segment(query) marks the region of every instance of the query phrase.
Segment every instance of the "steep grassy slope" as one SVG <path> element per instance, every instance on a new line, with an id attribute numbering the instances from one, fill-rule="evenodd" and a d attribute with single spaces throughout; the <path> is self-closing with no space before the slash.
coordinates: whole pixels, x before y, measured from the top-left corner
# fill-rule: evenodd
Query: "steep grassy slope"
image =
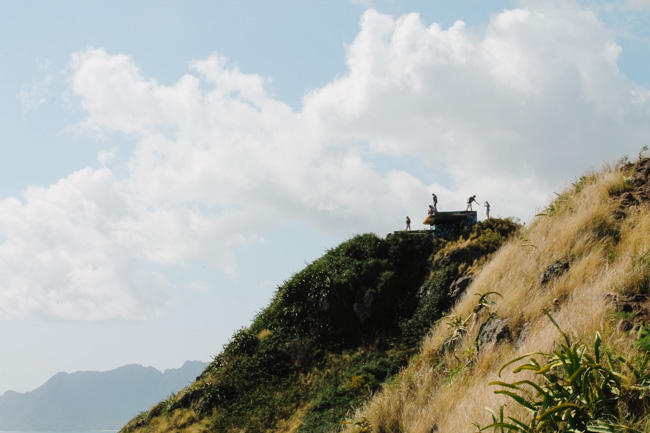
<path id="1" fill-rule="evenodd" d="M 650 431 L 650 374 L 647 363 L 650 260 L 650 160 L 644 159 L 634 164 L 606 168 L 601 172 L 584 176 L 546 208 L 527 229 L 522 230 L 487 263 L 445 320 L 436 324 L 426 339 L 418 356 L 352 417 L 346 425 L 344 432 L 403 432 L 416 433 L 477 431 L 476 424 L 486 426 L 494 420 L 485 407 L 493 408 L 497 420 L 501 419 L 499 408 L 504 407 L 503 420 L 518 427 L 517 431 Z M 557 392 L 568 391 L 566 403 L 556 409 L 557 419 L 550 419 L 553 413 L 534 412 L 556 397 Z M 481 345 L 480 333 L 493 324 L 500 324 L 501 338 Z M 515 367 L 531 359 L 543 366 L 555 359 L 552 368 L 514 372 Z M 566 360 L 570 354 L 582 368 L 573 375 L 567 374 L 560 360 Z M 529 382 L 507 388 L 489 383 L 497 381 L 511 384 L 528 378 L 539 387 L 539 394 Z M 537 401 L 528 409 L 499 390 L 511 391 L 523 401 Z M 546 353 L 527 356 L 499 372 L 506 362 L 533 352 Z M 565 338 L 544 311 L 555 320 L 573 346 L 568 348 Z M 577 385 L 586 371 L 592 375 L 593 382 L 585 381 Z M 509 431 L 513 427 L 497 426 L 486 431 Z M 529 426 L 545 419 L 550 422 L 535 429 Z M 598 404 L 587 407 L 592 400 Z"/>
<path id="2" fill-rule="evenodd" d="M 374 235 L 359 235 L 331 250 L 280 286 L 268 307 L 258 314 L 250 326 L 237 332 L 195 383 L 132 420 L 122 431 L 129 432 L 273 431 L 294 432 L 325 432 L 339 429 L 351 407 L 359 406 L 402 369 L 419 349 L 422 339 L 467 285 L 480 262 L 497 249 L 519 226 L 508 220 L 493 219 L 479 224 L 459 238 L 433 239 L 424 234 L 399 232 L 382 239 Z"/>

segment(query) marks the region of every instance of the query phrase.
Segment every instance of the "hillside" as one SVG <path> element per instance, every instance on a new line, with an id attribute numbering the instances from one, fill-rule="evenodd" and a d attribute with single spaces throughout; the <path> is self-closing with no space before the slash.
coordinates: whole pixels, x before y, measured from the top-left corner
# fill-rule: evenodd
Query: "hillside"
<path id="1" fill-rule="evenodd" d="M 9 391 L 0 397 L 0 430 L 36 430 L 117 429 L 139 412 L 149 407 L 154 403 L 189 384 L 205 368 L 206 363 L 195 361 L 187 361 L 182 367 L 161 372 L 154 368 L 137 365 L 129 365 L 105 372 L 86 371 L 71 373 L 58 373 L 40 387 L 31 392 L 21 393 Z"/>
<path id="2" fill-rule="evenodd" d="M 512 221 L 493 219 L 461 234 L 463 238 L 433 239 L 422 233 L 397 232 L 383 239 L 370 234 L 356 236 L 331 250 L 280 286 L 267 308 L 260 312 L 250 326 L 237 332 L 195 383 L 134 419 L 122 430 L 126 432 L 197 431 L 287 431 L 324 432 L 338 428 L 351 407 L 360 404 L 403 368 L 417 351 L 419 343 L 433 324 L 467 285 L 473 272 L 472 263 L 496 250 L 519 226 Z M 456 293 L 448 293 L 453 285 Z"/>
<path id="3" fill-rule="evenodd" d="M 478 424 L 488 431 L 553 432 L 557 431 L 650 432 L 650 386 L 648 323 L 649 316 L 650 238 L 650 159 L 642 159 L 634 164 L 625 163 L 626 158 L 616 166 L 583 176 L 546 208 L 526 230 L 522 230 L 485 265 L 465 294 L 449 313 L 449 318 L 438 323 L 426 339 L 418 356 L 390 383 L 369 402 L 359 409 L 346 426 L 344 432 L 454 432 L 477 431 Z M 489 323 L 503 325 L 502 339 L 496 344 L 478 345 L 479 336 Z M 499 293 L 490 297 L 492 301 L 479 306 L 480 295 L 489 292 Z"/>
<path id="4" fill-rule="evenodd" d="M 280 432 L 404 432 L 415 433 L 479 431 L 650 431 L 650 358 L 645 354 L 650 347 L 648 286 L 650 279 L 650 159 L 642 159 L 634 164 L 623 162 L 583 176 L 547 206 L 526 229 L 508 220 L 490 219 L 455 237 L 432 240 L 424 236 L 400 232 L 382 239 L 372 235 L 357 236 L 330 251 L 283 284 L 267 308 L 261 311 L 250 326 L 237 332 L 196 382 L 129 422 L 123 432 L 275 431 Z"/>

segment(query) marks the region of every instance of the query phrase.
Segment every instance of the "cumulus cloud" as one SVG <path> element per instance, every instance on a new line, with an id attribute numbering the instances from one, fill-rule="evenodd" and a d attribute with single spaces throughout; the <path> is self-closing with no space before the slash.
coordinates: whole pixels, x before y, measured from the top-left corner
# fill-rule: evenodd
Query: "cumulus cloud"
<path id="1" fill-rule="evenodd" d="M 347 48 L 347 72 L 306 95 L 299 111 L 267 94 L 263 76 L 243 73 L 217 54 L 192 62 L 189 71 L 170 86 L 143 75 L 133 58 L 92 47 L 71 56 L 68 85 L 85 114 L 75 130 L 92 134 L 121 134 L 134 142 L 126 176 L 117 179 L 109 167 L 114 151 L 100 153 L 101 169 L 83 169 L 47 188 L 30 188 L 21 199 L 9 198 L 0 202 L 0 232 L 7 238 L 0 248 L 4 286 L 0 291 L 0 312 L 39 312 L 59 317 L 93 320 L 136 317 L 138 309 L 160 309 L 170 287 L 159 267 L 179 265 L 196 257 L 209 257 L 233 279 L 237 274 L 236 249 L 260 241 L 266 229 L 288 222 L 305 222 L 319 229 L 350 233 L 369 231 L 385 234 L 408 213 L 415 222 L 425 212 L 432 191 L 438 194 L 441 210 L 463 209 L 467 195 L 490 201 L 493 215 L 529 217 L 556 190 L 588 168 L 639 150 L 649 133 L 649 94 L 620 75 L 616 63 L 621 49 L 594 13 L 572 6 L 524 6 L 495 15 L 487 27 L 477 31 L 458 21 L 446 30 L 435 24 L 425 25 L 416 13 L 393 18 L 369 9 L 361 19 L 359 34 Z"/>
<path id="2" fill-rule="evenodd" d="M 305 109 L 326 118 L 338 135 L 367 141 L 376 151 L 397 155 L 416 154 L 449 175 L 457 189 L 468 190 L 495 180 L 528 181 L 535 193 L 530 201 L 522 188 L 514 188 L 497 201 L 519 215 L 523 209 L 516 202 L 531 208 L 543 192 L 558 186 L 557 178 L 565 179 L 581 174 L 576 172 L 617 156 L 628 145 L 640 147 L 647 132 L 647 104 L 634 104 L 635 87 L 617 72 L 616 60 L 621 49 L 594 14 L 580 9 L 540 7 L 505 11 L 494 17 L 483 34 L 477 35 L 460 22 L 445 30 L 434 24 L 427 28 L 415 14 L 394 19 L 369 10 L 362 18 L 362 31 L 348 50 L 349 73 L 306 97 Z"/>
<path id="3" fill-rule="evenodd" d="M 137 253 L 130 251 L 110 238 L 114 221 L 127 217 L 131 211 L 121 195 L 116 181 L 107 169 L 97 170 L 83 169 L 47 188 L 31 187 L 25 191 L 21 200 L 10 198 L 0 201 L 0 231 L 7 237 L 0 246 L 0 272 L 2 283 L 0 290 L 0 314 L 5 317 L 36 313 L 49 317 L 94 321 L 121 318 L 130 319 L 146 313 L 149 308 L 156 308 L 164 302 L 163 277 L 159 273 L 146 270 L 146 266 L 138 266 Z"/>

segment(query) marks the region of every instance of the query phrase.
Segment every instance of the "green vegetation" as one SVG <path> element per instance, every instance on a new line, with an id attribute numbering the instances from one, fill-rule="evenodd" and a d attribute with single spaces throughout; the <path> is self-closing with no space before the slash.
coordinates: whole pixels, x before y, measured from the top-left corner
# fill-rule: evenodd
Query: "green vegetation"
<path id="1" fill-rule="evenodd" d="M 479 431 L 510 432 L 650 432 L 650 238 L 650 158 L 581 176 L 570 188 L 562 192 L 525 231 L 511 220 L 491 219 L 442 239 L 402 231 L 382 239 L 372 235 L 359 235 L 333 249 L 280 286 L 270 304 L 256 316 L 250 326 L 237 332 L 195 383 L 133 420 L 123 431 L 148 433 L 221 431 L 228 432 L 397 432 L 470 431 L 473 424 Z M 483 412 L 485 405 L 500 408 Z"/>
<path id="2" fill-rule="evenodd" d="M 239 330 L 194 384 L 138 416 L 124 428 L 123 432 L 208 431 L 268 431 L 325 432 L 337 429 L 351 409 L 364 402 L 403 367 L 418 350 L 420 342 L 432 326 L 452 304 L 449 295 L 450 284 L 462 275 L 469 273 L 486 255 L 495 251 L 519 226 L 510 220 L 491 219 L 444 241 L 398 231 L 384 239 L 371 234 L 359 235 L 332 249 L 280 286 L 268 307 L 259 313 L 248 328 Z"/>
<path id="3" fill-rule="evenodd" d="M 473 274 L 473 282 L 422 340 L 420 353 L 413 357 L 404 370 L 350 415 L 342 429 L 342 433 L 378 432 L 401 432 L 418 433 L 472 431 L 472 426 L 485 426 L 482 431 L 509 432 L 619 432 L 650 431 L 650 330 L 650 272 L 648 248 L 650 241 L 650 157 L 632 163 L 628 160 L 581 177 L 569 189 L 562 191 L 530 225 L 508 240 L 484 264 L 485 256 L 477 257 L 495 234 L 483 230 L 473 239 L 467 234 L 453 244 L 442 245 L 434 255 L 432 271 L 443 275 L 443 265 L 451 275 Z M 502 387 L 496 394 L 491 380 Z M 485 406 L 500 408 L 486 413 Z M 544 312 L 552 312 L 552 321 Z"/>
<path id="4" fill-rule="evenodd" d="M 473 425 L 481 431 L 510 432 L 650 432 L 650 157 L 633 163 L 626 158 L 598 173 L 588 173 L 563 192 L 524 230 L 511 220 L 491 219 L 443 239 L 402 232 L 381 239 L 373 235 L 359 235 L 331 250 L 280 286 L 268 307 L 259 313 L 248 328 L 238 331 L 194 384 L 134 419 L 123 431 L 148 433 L 221 431 L 228 432 L 399 432 L 470 431 Z M 485 405 L 500 408 L 483 412 Z"/>
<path id="5" fill-rule="evenodd" d="M 559 331 L 564 341 L 553 353 L 526 354 L 510 361 L 503 366 L 499 374 L 510 365 L 528 357 L 528 361 L 516 368 L 513 373 L 529 371 L 534 373 L 536 380 L 526 379 L 510 383 L 498 381 L 490 383 L 507 389 L 494 392 L 509 397 L 531 413 L 530 419 L 523 420 L 512 417 L 504 418 L 504 406 L 501 407 L 498 415 L 492 410 L 493 423 L 479 430 L 490 430 L 501 433 L 506 431 L 527 432 L 633 432 L 642 433 L 634 427 L 645 420 L 638 418 L 650 409 L 647 393 L 650 380 L 650 357 L 646 354 L 637 356 L 633 362 L 602 349 L 602 338 L 597 332 L 591 351 L 583 344 L 574 343 L 560 328 L 552 317 L 547 313 L 549 318 Z M 544 363 L 540 363 L 534 356 L 542 356 Z M 624 369 L 631 373 L 626 376 Z"/>

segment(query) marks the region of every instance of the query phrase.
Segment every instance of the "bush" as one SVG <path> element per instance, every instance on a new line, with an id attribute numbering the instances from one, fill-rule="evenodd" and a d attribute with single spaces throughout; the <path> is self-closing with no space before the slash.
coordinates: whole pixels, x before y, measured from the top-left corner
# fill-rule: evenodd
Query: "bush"
<path id="1" fill-rule="evenodd" d="M 355 355 L 347 367 L 340 369 L 338 373 L 329 379 L 320 394 L 315 398 L 316 402 L 310 409 L 305 416 L 303 424 L 296 432 L 324 433 L 336 431 L 345 416 L 351 407 L 358 406 L 380 388 L 382 383 L 395 374 L 404 363 L 406 358 L 400 359 L 400 354 L 396 352 L 391 354 L 378 350 L 371 350 L 367 352 L 360 352 Z"/>
<path id="2" fill-rule="evenodd" d="M 528 362 L 516 368 L 513 372 L 532 371 L 541 379 L 539 383 L 529 380 L 523 380 L 511 383 L 497 381 L 490 384 L 507 388 L 494 392 L 508 396 L 531 412 L 532 417 L 526 421 L 510 417 L 505 421 L 503 405 L 498 415 L 492 410 L 493 423 L 480 429 L 480 431 L 491 429 L 498 432 L 512 431 L 525 432 L 619 432 L 624 431 L 641 433 L 630 426 L 637 420 L 626 420 L 624 408 L 643 398 L 648 390 L 648 381 L 650 373 L 647 368 L 649 358 L 645 356 L 643 362 L 634 364 L 602 350 L 600 334 L 596 334 L 592 348 L 588 354 L 586 346 L 571 342 L 570 338 L 562 331 L 552 317 L 546 313 L 565 340 L 553 353 L 540 353 L 528 354 L 512 360 L 504 365 L 499 374 L 507 367 L 525 358 L 529 358 Z M 624 383 L 623 366 L 631 368 L 637 381 L 643 386 L 628 386 Z M 546 359 L 544 365 L 537 361 L 534 355 L 541 356 Z"/>

